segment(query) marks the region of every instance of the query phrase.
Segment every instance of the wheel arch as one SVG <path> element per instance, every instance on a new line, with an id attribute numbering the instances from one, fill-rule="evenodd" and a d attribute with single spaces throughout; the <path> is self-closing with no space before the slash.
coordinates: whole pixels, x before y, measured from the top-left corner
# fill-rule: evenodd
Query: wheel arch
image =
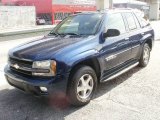
<path id="1" fill-rule="evenodd" d="M 154 40 L 154 38 L 152 34 L 147 34 L 143 37 L 143 41 L 142 39 L 143 42 L 142 43 L 143 47 L 146 42 L 149 46 L 152 51 Z"/>
<path id="2" fill-rule="evenodd" d="M 147 39 L 146 40 L 144 44 L 147 43 L 152 51 L 153 45 L 152 40 L 153 39 L 149 38 Z"/>
<path id="3" fill-rule="evenodd" d="M 96 57 L 92 58 L 89 58 L 81 61 L 73 65 L 70 71 L 69 76 L 67 88 L 75 71 L 77 71 L 79 67 L 84 66 L 88 66 L 92 68 L 95 72 L 97 77 L 98 83 L 100 81 L 101 73 L 101 69 L 100 64 L 97 58 Z"/>

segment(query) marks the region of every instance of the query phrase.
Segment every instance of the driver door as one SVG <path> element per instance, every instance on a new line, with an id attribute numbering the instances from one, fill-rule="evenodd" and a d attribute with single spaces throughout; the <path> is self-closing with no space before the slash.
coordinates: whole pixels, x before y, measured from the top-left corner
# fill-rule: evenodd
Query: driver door
<path id="1" fill-rule="evenodd" d="M 106 29 L 116 29 L 120 31 L 120 35 L 119 36 L 111 37 L 106 38 L 105 42 L 103 44 L 103 58 L 105 65 L 105 71 L 107 71 L 113 68 L 117 67 L 122 64 L 131 59 L 131 43 L 129 39 L 129 35 L 128 35 L 125 23 L 122 15 L 120 14 L 122 13 L 116 13 L 112 14 L 109 14 L 105 23 Z"/>

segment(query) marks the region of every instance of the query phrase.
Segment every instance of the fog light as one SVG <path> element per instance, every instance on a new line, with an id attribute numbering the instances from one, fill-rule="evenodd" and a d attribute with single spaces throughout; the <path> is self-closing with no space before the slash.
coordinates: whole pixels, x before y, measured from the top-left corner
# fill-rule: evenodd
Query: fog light
<path id="1" fill-rule="evenodd" d="M 40 90 L 43 92 L 47 92 L 49 90 L 45 87 L 40 87 Z"/>

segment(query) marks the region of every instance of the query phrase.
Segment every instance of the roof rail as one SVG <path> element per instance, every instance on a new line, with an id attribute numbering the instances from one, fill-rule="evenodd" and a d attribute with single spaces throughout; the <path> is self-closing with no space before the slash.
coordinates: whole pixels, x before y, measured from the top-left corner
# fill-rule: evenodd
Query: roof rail
<path id="1" fill-rule="evenodd" d="M 97 12 L 104 13 L 112 9 L 106 9 L 108 8 L 105 9 L 97 10 Z"/>
<path id="2" fill-rule="evenodd" d="M 96 10 L 99 12 L 105 12 L 109 10 L 135 10 L 132 8 L 105 8 L 107 9 Z"/>
<path id="3" fill-rule="evenodd" d="M 131 8 L 115 8 L 113 9 L 120 10 L 134 10 Z"/>

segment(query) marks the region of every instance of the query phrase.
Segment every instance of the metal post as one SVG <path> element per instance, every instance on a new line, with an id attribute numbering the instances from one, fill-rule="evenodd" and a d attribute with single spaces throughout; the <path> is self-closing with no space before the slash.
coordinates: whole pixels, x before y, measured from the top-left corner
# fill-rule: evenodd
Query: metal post
<path id="1" fill-rule="evenodd" d="M 158 20 L 159 18 L 159 6 L 160 8 L 159 4 L 160 4 L 159 0 L 152 0 L 150 3 L 150 16 L 149 14 L 150 18 L 150 19 L 154 20 Z"/>
<path id="2" fill-rule="evenodd" d="M 110 7 L 110 1 L 113 1 L 111 0 L 96 0 L 96 4 L 97 10 L 102 10 L 111 8 Z"/>
<path id="3" fill-rule="evenodd" d="M 109 0 L 109 8 L 111 8 L 112 10 L 113 6 L 113 0 Z"/>

